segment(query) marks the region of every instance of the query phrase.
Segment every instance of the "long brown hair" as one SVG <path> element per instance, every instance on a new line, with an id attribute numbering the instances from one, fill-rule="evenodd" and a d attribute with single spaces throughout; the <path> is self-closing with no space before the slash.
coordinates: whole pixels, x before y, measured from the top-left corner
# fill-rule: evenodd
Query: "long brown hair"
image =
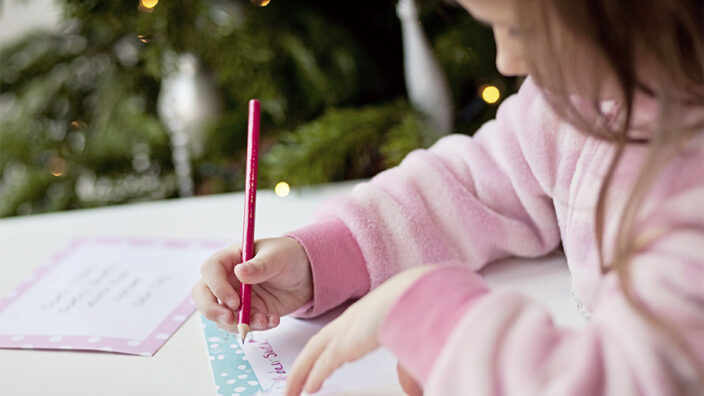
<path id="1" fill-rule="evenodd" d="M 648 321 L 664 332 L 681 350 L 692 363 L 701 387 L 704 369 L 701 362 L 672 327 L 639 302 L 630 286 L 629 263 L 643 242 L 643 236 L 636 235 L 635 223 L 641 206 L 659 171 L 694 135 L 701 135 L 704 125 L 703 117 L 684 117 L 683 108 L 704 108 L 704 10 L 701 0 L 514 0 L 514 5 L 520 22 L 519 31 L 530 53 L 526 54 L 534 80 L 545 89 L 547 98 L 556 112 L 571 122 L 582 132 L 613 142 L 615 152 L 600 188 L 595 215 L 596 240 L 601 260 L 602 273 L 615 271 L 626 299 Z M 641 145 L 647 148 L 647 155 L 622 212 L 613 251 L 605 253 L 603 240 L 608 191 L 625 148 L 630 145 Z M 632 111 L 636 95 L 644 95 L 656 101 L 658 113 L 654 124 L 645 136 L 633 136 Z M 602 108 L 602 93 L 594 89 L 594 79 L 603 78 L 604 67 L 622 110 L 617 122 L 606 122 Z M 576 88 L 589 93 L 585 107 L 575 105 L 569 94 Z M 570 79 L 570 71 L 578 62 L 591 78 L 575 81 Z M 577 38 L 587 48 L 587 52 L 579 52 L 563 34 Z M 692 383 L 681 381 L 678 394 L 691 393 Z"/>

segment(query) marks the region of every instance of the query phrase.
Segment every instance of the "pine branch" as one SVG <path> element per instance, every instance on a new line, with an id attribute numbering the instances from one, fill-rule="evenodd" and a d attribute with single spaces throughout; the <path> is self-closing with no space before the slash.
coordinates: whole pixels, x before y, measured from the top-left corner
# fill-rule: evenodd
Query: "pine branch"
<path id="1" fill-rule="evenodd" d="M 281 141 L 272 147 L 263 157 L 262 181 L 266 186 L 283 180 L 292 185 L 306 185 L 348 179 L 369 177 L 390 166 L 396 165 L 410 150 L 426 145 L 431 134 L 422 128 L 422 124 L 419 118 L 403 99 L 388 104 L 355 108 L 330 109 L 317 119 L 298 128 L 290 134 L 283 134 Z"/>

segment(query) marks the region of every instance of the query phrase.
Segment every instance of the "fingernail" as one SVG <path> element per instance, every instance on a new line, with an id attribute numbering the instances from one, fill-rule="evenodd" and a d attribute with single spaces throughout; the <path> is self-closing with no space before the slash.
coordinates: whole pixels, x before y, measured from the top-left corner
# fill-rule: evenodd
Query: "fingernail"
<path id="1" fill-rule="evenodd" d="M 253 328 L 258 329 L 262 329 L 264 328 L 263 324 L 260 319 L 260 318 L 257 317 L 252 320 L 252 322 Z"/>
<path id="2" fill-rule="evenodd" d="M 228 325 L 228 314 L 227 314 L 224 313 L 219 316 L 218 317 L 218 322 L 222 324 L 223 325 Z"/>
<path id="3" fill-rule="evenodd" d="M 270 326 L 274 326 L 274 321 L 275 323 L 274 316 L 275 315 L 268 315 L 267 318 L 269 327 Z"/>

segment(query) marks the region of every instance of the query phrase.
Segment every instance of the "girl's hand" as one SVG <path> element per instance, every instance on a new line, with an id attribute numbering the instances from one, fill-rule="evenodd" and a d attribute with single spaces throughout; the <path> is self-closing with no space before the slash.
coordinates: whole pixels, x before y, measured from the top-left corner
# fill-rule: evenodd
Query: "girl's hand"
<path id="1" fill-rule="evenodd" d="M 409 396 L 423 396 L 423 390 L 419 383 L 410 375 L 399 362 L 397 365 L 397 370 L 399 382 L 404 392 Z"/>
<path id="2" fill-rule="evenodd" d="M 256 241 L 254 246 L 255 254 L 253 259 L 241 265 L 241 249 L 239 245 L 229 247 L 216 252 L 203 263 L 201 269 L 202 278 L 193 286 L 192 295 L 198 309 L 207 318 L 216 322 L 218 326 L 233 333 L 237 333 L 237 312 L 240 306 L 239 290 L 240 282 L 252 284 L 251 315 L 250 326 L 252 330 L 264 330 L 276 327 L 279 323 L 280 317 L 294 311 L 310 301 L 313 293 L 311 269 L 308 258 L 302 246 L 294 238 L 273 238 Z"/>
<path id="3" fill-rule="evenodd" d="M 379 347 L 379 334 L 382 324 L 399 297 L 418 279 L 434 267 L 422 266 L 409 269 L 391 278 L 352 305 L 340 316 L 320 330 L 316 335 L 312 337 L 296 359 L 289 375 L 285 394 L 289 396 L 298 395 L 304 390 L 310 394 L 319 391 L 325 379 L 344 363 L 356 360 Z"/>

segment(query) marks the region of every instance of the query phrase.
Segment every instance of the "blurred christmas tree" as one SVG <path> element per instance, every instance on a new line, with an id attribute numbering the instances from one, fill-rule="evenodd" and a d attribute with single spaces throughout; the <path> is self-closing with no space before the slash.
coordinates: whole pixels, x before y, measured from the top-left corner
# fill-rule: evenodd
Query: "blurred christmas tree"
<path id="1" fill-rule="evenodd" d="M 370 176 L 399 162 L 408 151 L 431 144 L 435 138 L 405 98 L 400 31 L 393 2 L 366 1 L 345 3 L 305 0 L 276 1 L 265 7 L 252 6 L 248 1 L 220 0 L 108 2 L 63 0 L 64 26 L 60 32 L 36 32 L 0 50 L 0 217 L 170 197 L 187 194 L 183 178 L 191 179 L 193 192 L 201 195 L 242 189 L 248 99 L 257 98 L 262 102 L 262 189 L 282 180 L 298 185 Z M 457 132 L 471 133 L 496 110 L 479 99 L 479 88 L 486 83 L 500 87 L 504 95 L 512 91 L 511 81 L 498 77 L 493 67 L 493 42 L 489 31 L 473 23 L 465 12 L 446 3 L 430 2 L 423 5 L 421 16 L 438 58 L 449 79 L 456 107 L 455 122 Z"/>

